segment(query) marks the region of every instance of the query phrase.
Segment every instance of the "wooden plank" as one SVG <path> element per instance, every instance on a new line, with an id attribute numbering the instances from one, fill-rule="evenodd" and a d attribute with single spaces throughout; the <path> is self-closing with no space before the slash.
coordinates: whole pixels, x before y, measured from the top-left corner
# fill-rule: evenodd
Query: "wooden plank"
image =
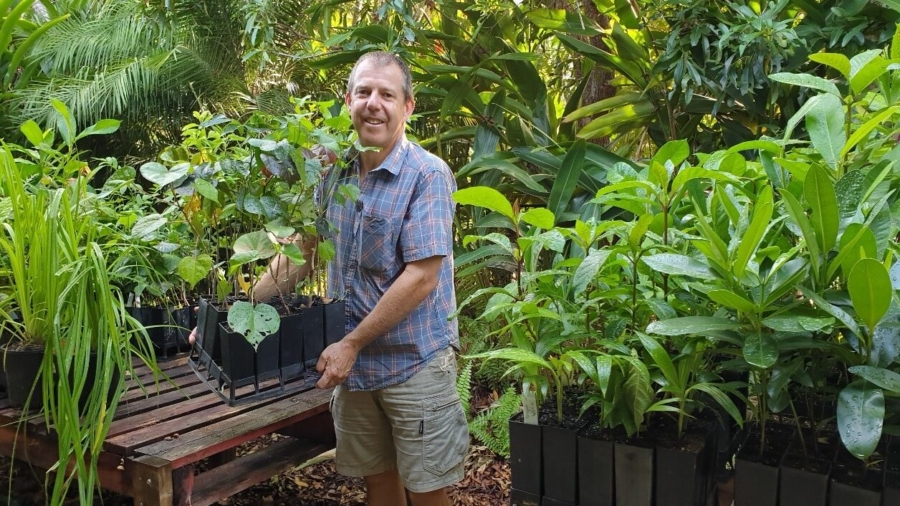
<path id="1" fill-rule="evenodd" d="M 179 391 L 177 390 L 158 395 L 154 395 L 146 398 L 136 399 L 126 403 L 120 403 L 115 414 L 115 421 L 122 420 L 148 411 L 165 407 L 175 403 L 184 402 L 207 395 L 214 395 L 205 384 L 199 384 L 184 388 Z"/>
<path id="2" fill-rule="evenodd" d="M 152 425 L 158 425 L 169 420 L 182 417 L 217 406 L 222 405 L 222 401 L 215 395 L 207 389 L 204 395 L 188 401 L 172 404 L 156 409 L 152 409 L 136 415 L 122 419 L 118 418 L 114 420 L 107 435 L 107 440 L 111 439 L 126 433 L 136 431 Z M 115 447 L 111 446 L 107 449 L 115 452 Z M 158 426 L 155 430 L 159 430 Z"/>
<path id="3" fill-rule="evenodd" d="M 332 389 L 323 390 L 315 389 L 237 415 L 227 420 L 219 420 L 201 425 L 194 425 L 194 430 L 186 433 L 182 432 L 177 440 L 163 440 L 134 449 L 137 454 L 153 455 L 170 461 L 175 468 L 200 459 L 310 418 L 327 410 Z"/>
<path id="4" fill-rule="evenodd" d="M 170 418 L 157 424 L 148 426 L 113 437 L 108 437 L 105 444 L 106 449 L 120 455 L 131 455 L 135 448 L 163 441 L 168 437 L 176 446 L 181 441 L 181 437 L 193 430 L 218 422 L 227 420 L 243 413 L 255 410 L 262 406 L 275 402 L 290 395 L 286 394 L 282 396 L 277 396 L 255 403 L 236 406 L 229 406 L 220 400 L 214 405 L 198 413 L 188 413 Z M 177 433 L 178 438 L 174 437 Z"/>
<path id="5" fill-rule="evenodd" d="M 265 480 L 292 467 L 300 464 L 330 449 L 331 445 L 303 440 L 286 439 L 272 444 L 267 447 L 194 477 L 194 484 L 190 504 L 194 506 L 209 506 Z"/>
<path id="6" fill-rule="evenodd" d="M 173 495 L 172 468 L 169 462 L 152 456 L 142 456 L 135 459 L 127 459 L 125 465 L 132 481 L 132 494 L 135 506 L 173 506 Z"/>
<path id="7" fill-rule="evenodd" d="M 120 402 L 129 402 L 133 400 L 145 398 L 152 395 L 159 395 L 173 391 L 177 391 L 177 388 L 182 388 L 200 383 L 202 382 L 194 373 L 173 378 L 171 382 L 163 380 L 158 383 L 158 385 L 154 384 L 146 385 L 146 393 L 140 389 L 136 389 L 130 390 L 122 395 Z"/>
<path id="8" fill-rule="evenodd" d="M 59 460 L 57 443 L 44 435 L 35 435 L 25 432 L 16 433 L 15 427 L 3 426 L 0 429 L 0 454 L 28 462 L 34 467 L 46 470 L 54 466 Z M 129 479 L 121 466 L 124 462 L 121 457 L 107 452 L 102 452 L 98 460 L 98 472 L 101 485 L 105 488 L 121 494 L 131 495 L 131 484 Z"/>

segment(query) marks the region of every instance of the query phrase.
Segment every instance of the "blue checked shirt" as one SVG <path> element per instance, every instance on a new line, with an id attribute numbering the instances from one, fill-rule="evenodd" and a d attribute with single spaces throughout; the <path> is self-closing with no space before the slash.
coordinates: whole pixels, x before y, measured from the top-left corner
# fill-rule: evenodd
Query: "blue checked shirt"
<path id="1" fill-rule="evenodd" d="M 453 242 L 452 227 L 454 206 L 451 195 L 456 188 L 455 180 L 448 166 L 439 158 L 403 138 L 379 167 L 370 171 L 362 182 L 358 202 L 339 203 L 334 196 L 335 191 L 319 193 L 328 197 L 326 217 L 336 229 L 333 239 L 337 255 L 327 268 L 328 296 L 346 300 L 347 332 L 352 331 L 374 308 L 376 304 L 404 269 L 406 263 L 435 256 L 444 256 L 436 289 L 400 324 L 362 349 L 344 385 L 351 391 L 380 389 L 406 381 L 427 364 L 438 351 L 449 346 L 459 347 L 457 321 L 447 319 L 456 310 L 455 289 L 453 279 Z M 351 164 L 340 183 L 359 185 L 358 161 Z"/>

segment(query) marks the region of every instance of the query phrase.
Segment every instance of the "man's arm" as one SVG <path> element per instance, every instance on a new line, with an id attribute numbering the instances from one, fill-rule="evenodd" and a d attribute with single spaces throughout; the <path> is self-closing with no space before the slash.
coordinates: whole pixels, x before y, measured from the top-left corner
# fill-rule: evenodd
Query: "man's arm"
<path id="1" fill-rule="evenodd" d="M 316 244 L 316 239 L 315 238 L 296 243 L 303 253 L 306 262 L 300 266 L 295 265 L 289 258 L 280 254 L 273 258 L 262 277 L 255 283 L 253 289 L 254 299 L 258 301 L 266 301 L 281 293 L 290 293 L 297 284 L 309 275 L 313 262 L 314 249 Z"/>
<path id="2" fill-rule="evenodd" d="M 356 328 L 340 341 L 329 346 L 321 353 L 316 368 L 322 375 L 316 386 L 320 388 L 328 388 L 343 383 L 348 376 L 360 350 L 378 337 L 387 333 L 401 322 L 435 290 L 444 256 L 434 256 L 425 259 L 407 263 L 404 269 L 396 280 L 380 299 L 370 314 L 365 317 Z"/>

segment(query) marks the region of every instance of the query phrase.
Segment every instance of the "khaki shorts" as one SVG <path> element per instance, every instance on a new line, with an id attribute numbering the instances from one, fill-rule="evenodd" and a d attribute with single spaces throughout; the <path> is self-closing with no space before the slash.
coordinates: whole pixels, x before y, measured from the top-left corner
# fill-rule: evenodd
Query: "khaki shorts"
<path id="1" fill-rule="evenodd" d="M 337 441 L 335 462 L 338 472 L 348 476 L 363 477 L 397 469 L 405 487 L 413 493 L 431 492 L 460 481 L 464 475 L 464 464 L 469 445 L 468 427 L 456 389 L 456 361 L 453 349 L 449 347 L 440 351 L 429 364 L 406 382 L 375 391 L 349 391 L 342 385 L 335 388 L 331 403 Z"/>

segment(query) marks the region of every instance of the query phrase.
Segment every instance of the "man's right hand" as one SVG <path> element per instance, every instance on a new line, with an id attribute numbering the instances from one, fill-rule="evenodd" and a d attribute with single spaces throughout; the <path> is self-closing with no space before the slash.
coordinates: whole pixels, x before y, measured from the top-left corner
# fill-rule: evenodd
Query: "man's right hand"
<path id="1" fill-rule="evenodd" d="M 188 337 L 189 344 L 192 346 L 194 345 L 196 340 L 197 334 L 197 329 L 195 326 L 191 331 Z"/>

